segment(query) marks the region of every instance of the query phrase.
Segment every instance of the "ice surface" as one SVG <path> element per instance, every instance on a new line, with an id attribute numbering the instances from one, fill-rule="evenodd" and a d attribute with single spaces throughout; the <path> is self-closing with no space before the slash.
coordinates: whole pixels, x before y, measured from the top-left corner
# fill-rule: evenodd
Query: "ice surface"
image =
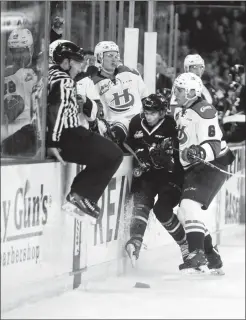
<path id="1" fill-rule="evenodd" d="M 20 308 L 2 314 L 3 319 L 107 319 L 205 319 L 245 319 L 245 244 L 244 233 L 239 236 L 227 238 L 219 248 L 224 261 L 225 276 L 181 276 L 177 270 L 177 266 L 181 261 L 178 247 L 174 245 L 166 246 L 154 251 L 150 254 L 143 254 L 138 263 L 137 269 L 129 269 L 126 276 L 112 278 L 102 281 L 94 281 L 87 284 L 86 290 L 79 289 L 53 298 L 46 299 L 34 304 L 27 304 Z M 150 284 L 150 289 L 133 288 L 136 282 L 142 282 Z"/>

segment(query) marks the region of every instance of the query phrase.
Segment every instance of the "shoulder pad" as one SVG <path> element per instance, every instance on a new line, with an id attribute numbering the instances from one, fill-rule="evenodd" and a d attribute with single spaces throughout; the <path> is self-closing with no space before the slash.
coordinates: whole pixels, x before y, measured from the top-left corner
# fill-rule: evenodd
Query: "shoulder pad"
<path id="1" fill-rule="evenodd" d="M 176 126 L 176 123 L 174 119 L 171 115 L 166 115 L 165 117 L 165 121 L 166 119 L 168 123 L 169 121 L 170 125 L 172 125 Z"/>
<path id="2" fill-rule="evenodd" d="M 195 111 L 201 118 L 206 119 L 212 119 L 216 116 L 217 112 L 217 111 L 214 106 L 205 101 L 201 101 L 199 102 L 194 104 L 191 108 L 194 112 Z"/>
<path id="3" fill-rule="evenodd" d="M 67 78 L 71 79 L 71 78 L 68 73 L 64 70 L 63 71 L 60 67 L 56 66 L 51 66 L 53 67 L 50 67 L 48 72 L 50 76 L 51 75 L 60 76 L 62 78 Z"/>
<path id="4" fill-rule="evenodd" d="M 117 68 L 118 73 L 128 72 L 132 73 L 136 75 L 139 75 L 139 72 L 136 70 L 132 68 L 130 68 L 124 65 L 122 65 Z"/>
<path id="5" fill-rule="evenodd" d="M 139 114 L 137 114 L 131 118 L 130 122 L 132 123 L 136 123 L 140 121 L 141 121 L 141 115 Z"/>
<path id="6" fill-rule="evenodd" d="M 83 79 L 89 76 L 84 72 L 82 70 L 82 72 L 78 74 L 75 78 L 75 81 L 78 82 Z"/>
<path id="7" fill-rule="evenodd" d="M 92 76 L 91 79 L 92 80 L 94 84 L 96 84 L 105 79 L 107 79 L 101 75 L 100 74 L 100 73 L 97 74 Z"/>

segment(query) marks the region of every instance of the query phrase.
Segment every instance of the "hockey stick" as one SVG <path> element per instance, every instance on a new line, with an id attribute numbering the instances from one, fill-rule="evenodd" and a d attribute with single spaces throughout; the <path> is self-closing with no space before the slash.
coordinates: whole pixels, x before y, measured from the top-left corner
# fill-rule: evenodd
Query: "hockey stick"
<path id="1" fill-rule="evenodd" d="M 134 151 L 127 143 L 123 142 L 123 145 L 129 152 L 137 161 L 140 167 L 144 169 L 145 169 L 145 167 L 144 163 L 142 163 L 139 159 L 137 155 Z"/>
<path id="2" fill-rule="evenodd" d="M 208 166 L 219 171 L 228 175 L 235 176 L 235 175 L 240 177 L 244 177 L 244 175 L 232 173 L 226 171 L 214 165 L 209 162 L 205 161 L 205 160 L 200 158 L 200 157 L 194 155 L 193 157 L 198 160 L 198 161 L 203 163 Z M 182 153 L 182 151 L 178 149 L 174 148 L 173 149 L 173 150 L 178 151 L 180 153 Z"/>

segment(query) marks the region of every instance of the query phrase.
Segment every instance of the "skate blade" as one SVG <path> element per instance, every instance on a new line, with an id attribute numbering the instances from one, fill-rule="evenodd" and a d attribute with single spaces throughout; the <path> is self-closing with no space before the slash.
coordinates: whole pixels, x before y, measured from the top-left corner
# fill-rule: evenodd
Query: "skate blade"
<path id="1" fill-rule="evenodd" d="M 136 256 L 133 254 L 135 250 L 135 248 L 133 244 L 128 244 L 126 248 L 126 251 L 130 259 L 132 267 L 135 268 L 136 266 Z"/>
<path id="2" fill-rule="evenodd" d="M 210 272 L 210 271 L 206 265 L 202 266 L 198 267 L 200 268 L 188 268 L 180 270 L 181 273 L 186 275 L 190 275 L 195 274 L 195 275 L 204 274 L 209 274 Z"/>
<path id="3" fill-rule="evenodd" d="M 182 274 L 187 275 L 221 275 L 225 275 L 224 271 L 220 268 L 221 269 L 210 269 L 206 266 L 201 266 L 197 268 L 191 268 L 180 270 Z"/>
<path id="4" fill-rule="evenodd" d="M 97 220 L 89 215 L 80 210 L 75 206 L 72 204 L 68 202 L 67 202 L 62 206 L 62 210 L 63 210 L 69 215 L 78 220 L 82 222 L 87 222 L 93 225 L 95 225 Z"/>
<path id="5" fill-rule="evenodd" d="M 209 269 L 211 275 L 219 275 L 220 276 L 225 275 L 225 273 L 223 269 L 221 268 L 217 269 Z"/>

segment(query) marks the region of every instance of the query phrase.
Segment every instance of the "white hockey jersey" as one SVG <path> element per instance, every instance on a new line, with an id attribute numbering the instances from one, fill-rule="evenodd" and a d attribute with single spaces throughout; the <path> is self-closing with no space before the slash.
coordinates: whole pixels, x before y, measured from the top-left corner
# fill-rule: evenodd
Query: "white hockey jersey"
<path id="1" fill-rule="evenodd" d="M 96 88 L 96 90 L 100 97 L 101 103 L 102 101 L 105 119 L 111 123 L 118 121 L 126 120 L 126 119 L 130 121 L 133 116 L 141 112 L 142 108 L 142 104 L 141 99 L 148 97 L 148 91 L 146 86 L 138 72 L 134 70 L 122 65 L 117 68 L 115 78 L 114 80 L 110 80 L 110 79 L 98 74 L 92 78 Z"/>
<path id="2" fill-rule="evenodd" d="M 205 149 L 206 153 L 205 161 L 211 161 L 225 154 L 228 149 L 225 141 L 221 141 L 222 137 L 222 133 L 219 124 L 217 114 L 217 110 L 213 106 L 209 104 L 205 100 L 201 100 L 186 109 L 181 108 L 177 108 L 174 114 L 174 118 L 176 122 L 178 130 L 179 148 L 181 152 L 186 148 L 188 148 L 192 145 L 201 145 Z M 184 161 L 180 152 L 180 159 L 181 163 L 185 169 L 192 165 L 188 162 Z M 215 150 L 218 145 L 219 141 L 220 150 Z"/>
<path id="3" fill-rule="evenodd" d="M 31 119 L 31 114 L 30 110 L 31 106 L 31 96 L 33 88 L 37 81 L 37 76 L 34 71 L 30 68 L 20 68 L 16 73 L 5 77 L 4 80 L 4 103 L 5 113 L 8 119 L 9 134 L 12 134 L 23 126 L 30 123 Z"/>
<path id="4" fill-rule="evenodd" d="M 89 77 L 85 77 L 77 82 L 76 85 L 77 94 L 81 95 L 83 97 L 88 97 L 92 102 L 92 107 L 91 116 L 87 117 L 83 112 L 79 114 L 79 116 L 80 124 L 84 127 L 88 129 L 89 127 L 89 121 L 95 121 L 98 109 L 96 102 L 94 101 L 96 100 L 100 100 L 99 96 L 96 90 L 93 82 Z"/>

